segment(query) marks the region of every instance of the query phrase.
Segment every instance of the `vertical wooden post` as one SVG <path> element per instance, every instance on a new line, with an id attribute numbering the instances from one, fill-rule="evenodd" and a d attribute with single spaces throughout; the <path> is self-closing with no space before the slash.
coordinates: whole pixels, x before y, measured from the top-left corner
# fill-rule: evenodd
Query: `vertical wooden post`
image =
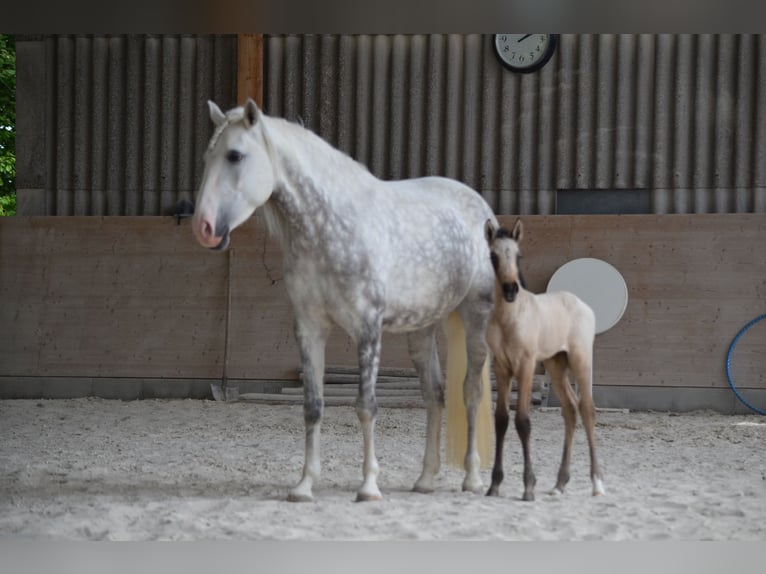
<path id="1" fill-rule="evenodd" d="M 263 106 L 263 34 L 238 34 L 238 56 L 237 99 L 238 105 L 243 105 L 249 96 L 262 108 Z"/>

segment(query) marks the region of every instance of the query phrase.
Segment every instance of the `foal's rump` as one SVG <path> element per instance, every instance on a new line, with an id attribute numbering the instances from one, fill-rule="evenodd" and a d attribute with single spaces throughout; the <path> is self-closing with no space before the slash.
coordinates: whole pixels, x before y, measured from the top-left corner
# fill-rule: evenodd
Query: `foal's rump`
<path id="1" fill-rule="evenodd" d="M 540 327 L 539 332 L 538 348 L 540 356 L 547 358 L 552 356 L 561 351 L 584 353 L 588 354 L 592 351 L 592 347 L 595 335 L 595 315 L 591 308 L 574 294 L 565 291 L 537 294 L 535 298 L 537 312 L 535 320 Z M 571 346 L 578 345 L 577 349 Z"/>

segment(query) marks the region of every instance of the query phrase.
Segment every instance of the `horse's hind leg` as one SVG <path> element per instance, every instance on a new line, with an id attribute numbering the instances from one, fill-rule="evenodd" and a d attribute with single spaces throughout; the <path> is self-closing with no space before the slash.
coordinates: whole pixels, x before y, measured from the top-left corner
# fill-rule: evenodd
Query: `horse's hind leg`
<path id="1" fill-rule="evenodd" d="M 409 352 L 419 376 L 422 395 L 426 405 L 427 416 L 426 441 L 422 472 L 415 484 L 413 490 L 419 492 L 426 493 L 434 491 L 434 479 L 440 468 L 440 438 L 444 400 L 444 386 L 435 335 L 435 325 L 426 329 L 409 334 L 408 339 Z"/>
<path id="2" fill-rule="evenodd" d="M 595 429 L 596 413 L 595 406 L 592 396 L 592 351 L 585 353 L 570 353 L 570 366 L 576 378 L 580 395 L 579 408 L 588 441 L 591 467 L 590 474 L 593 488 L 592 493 L 594 497 L 605 493 L 601 471 L 597 460 L 595 444 Z"/>
<path id="3" fill-rule="evenodd" d="M 377 478 L 379 471 L 379 467 L 374 448 L 374 432 L 377 410 L 377 404 L 375 394 L 375 387 L 379 365 L 381 345 L 381 325 L 379 320 L 376 322 L 372 321 L 368 329 L 358 339 L 358 355 L 360 374 L 359 393 L 357 398 L 356 407 L 357 414 L 362 427 L 364 443 L 363 483 L 357 493 L 356 501 L 382 500 L 382 495 L 377 485 Z"/>
<path id="4" fill-rule="evenodd" d="M 481 460 L 478 451 L 477 428 L 478 407 L 481 401 L 483 389 L 482 380 L 482 373 L 488 354 L 488 346 L 486 340 L 487 325 L 492 308 L 492 299 L 489 295 L 485 297 L 479 296 L 472 300 L 467 300 L 460 306 L 460 316 L 464 326 L 466 339 L 467 369 L 463 390 L 467 416 L 467 451 L 465 457 L 465 463 L 466 475 L 462 485 L 462 491 L 479 492 L 483 490 L 483 484 L 479 473 Z"/>
<path id="5" fill-rule="evenodd" d="M 503 370 L 498 368 L 496 364 L 495 372 L 497 388 L 497 398 L 495 414 L 495 458 L 491 476 L 492 482 L 486 496 L 499 496 L 499 486 L 504 478 L 503 461 L 503 452 L 505 436 L 509 425 L 510 392 L 511 386 L 511 375 Z"/>
<path id="6" fill-rule="evenodd" d="M 550 494 L 563 493 L 570 478 L 570 467 L 573 438 L 576 425 L 577 409 L 578 400 L 569 383 L 567 375 L 568 364 L 565 353 L 561 353 L 544 362 L 546 370 L 550 376 L 553 390 L 561 404 L 562 415 L 565 425 L 565 437 L 561 462 L 558 472 L 556 484 Z"/>
<path id="7" fill-rule="evenodd" d="M 314 480 L 318 479 L 320 472 L 320 456 L 319 452 L 320 426 L 323 413 L 323 381 L 325 360 L 324 356 L 326 339 L 329 330 L 318 322 L 300 321 L 296 320 L 295 327 L 295 335 L 300 350 L 303 375 L 304 400 L 305 440 L 305 461 L 301 480 L 288 494 L 288 500 L 294 502 L 308 501 L 313 500 L 312 488 Z"/>

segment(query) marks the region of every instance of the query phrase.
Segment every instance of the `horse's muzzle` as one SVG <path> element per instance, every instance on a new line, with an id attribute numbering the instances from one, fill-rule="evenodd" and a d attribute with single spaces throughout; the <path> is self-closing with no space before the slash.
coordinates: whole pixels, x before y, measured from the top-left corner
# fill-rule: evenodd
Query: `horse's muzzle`
<path id="1" fill-rule="evenodd" d="M 222 251 L 227 249 L 230 243 L 230 231 L 226 230 L 222 237 L 220 242 L 215 246 L 210 248 L 211 250 L 218 251 Z"/>
<path id="2" fill-rule="evenodd" d="M 510 303 L 514 302 L 519 290 L 519 286 L 517 282 L 512 283 L 502 283 L 502 290 L 503 296 L 506 301 Z"/>

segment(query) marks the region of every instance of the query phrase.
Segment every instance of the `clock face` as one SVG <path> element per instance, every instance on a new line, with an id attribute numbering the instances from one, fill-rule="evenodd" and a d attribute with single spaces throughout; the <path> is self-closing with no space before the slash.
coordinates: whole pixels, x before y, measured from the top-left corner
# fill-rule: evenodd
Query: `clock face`
<path id="1" fill-rule="evenodd" d="M 514 71 L 522 73 L 534 72 L 544 66 L 552 56 L 556 48 L 557 35 L 553 34 L 494 34 L 494 41 L 495 51 L 505 66 Z"/>

